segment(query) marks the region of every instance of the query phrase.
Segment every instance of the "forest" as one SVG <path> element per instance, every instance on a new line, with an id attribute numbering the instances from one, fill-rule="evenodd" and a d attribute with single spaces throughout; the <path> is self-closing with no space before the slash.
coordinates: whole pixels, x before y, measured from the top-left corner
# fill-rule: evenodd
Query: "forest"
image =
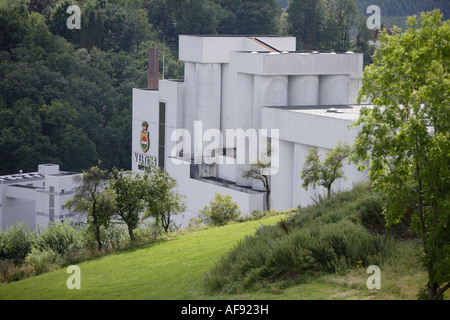
<path id="1" fill-rule="evenodd" d="M 286 10 L 275 0 L 136 0 L 9 0 L 0 3 L 0 175 L 15 173 L 21 170 L 25 172 L 36 171 L 38 163 L 58 163 L 62 170 L 80 172 L 98 164 L 105 169 L 130 169 L 132 88 L 146 87 L 148 47 L 158 46 L 160 50 L 160 69 L 166 79 L 183 79 L 184 65 L 178 59 L 178 38 L 180 34 L 289 35 L 298 37 L 298 49 L 322 49 L 340 51 L 351 50 L 365 53 L 366 63 L 370 63 L 370 56 L 373 51 L 367 44 L 370 35 L 364 26 L 366 17 L 358 8 L 363 8 L 368 0 L 295 0 L 282 2 Z M 439 6 L 444 14 L 449 11 L 447 1 L 380 1 L 380 8 L 402 16 L 417 11 Z M 78 5 L 81 11 L 81 29 L 69 29 L 66 23 L 70 15 L 66 12 L 70 5 Z M 352 27 L 356 32 L 356 40 L 352 41 L 349 31 Z M 304 7 L 309 3 L 315 6 Z"/>
<path id="2" fill-rule="evenodd" d="M 355 0 L 361 12 L 365 13 L 366 8 L 371 5 L 375 5 L 379 6 L 384 15 L 389 17 L 396 16 L 407 16 L 415 14 L 419 12 L 426 11 L 431 11 L 436 8 L 440 8 L 442 14 L 444 14 L 444 18 L 448 19 L 450 12 L 450 6 L 448 0 Z M 285 9 L 289 6 L 288 5 L 292 0 L 277 0 L 281 7 Z"/>

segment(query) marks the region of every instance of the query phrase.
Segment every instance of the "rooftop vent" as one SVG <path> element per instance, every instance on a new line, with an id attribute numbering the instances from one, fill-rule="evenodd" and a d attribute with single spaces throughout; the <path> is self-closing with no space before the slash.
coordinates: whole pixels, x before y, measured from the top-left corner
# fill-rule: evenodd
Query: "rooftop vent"
<path id="1" fill-rule="evenodd" d="M 329 108 L 331 109 L 327 109 L 327 113 L 343 113 L 342 111 L 335 108 Z"/>

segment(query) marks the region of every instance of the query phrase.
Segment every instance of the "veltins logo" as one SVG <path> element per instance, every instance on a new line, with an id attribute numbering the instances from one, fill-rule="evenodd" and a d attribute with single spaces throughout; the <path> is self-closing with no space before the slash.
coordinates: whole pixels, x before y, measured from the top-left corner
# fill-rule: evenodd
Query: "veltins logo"
<path id="1" fill-rule="evenodd" d="M 147 122 L 143 122 L 142 124 L 142 128 L 140 142 L 141 148 L 144 153 L 148 152 L 148 151 L 150 147 L 150 135 L 148 131 L 149 124 Z"/>

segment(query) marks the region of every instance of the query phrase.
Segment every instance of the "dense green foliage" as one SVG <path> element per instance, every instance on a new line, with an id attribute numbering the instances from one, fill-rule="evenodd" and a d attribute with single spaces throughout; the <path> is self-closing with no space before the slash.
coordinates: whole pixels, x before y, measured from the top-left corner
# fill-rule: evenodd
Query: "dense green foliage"
<path id="1" fill-rule="evenodd" d="M 47 270 L 48 266 L 56 261 L 58 257 L 57 253 L 50 249 L 48 249 L 41 251 L 33 247 L 31 251 L 26 257 L 25 262 L 30 265 L 34 269 L 34 273 L 37 275 L 41 274 Z"/>
<path id="2" fill-rule="evenodd" d="M 380 40 L 381 44 L 374 57 L 374 63 L 365 69 L 363 76 L 363 84 L 358 98 L 359 102 L 370 100 L 374 107 L 362 108 L 359 119 L 354 125 L 361 128 L 356 139 L 355 146 L 358 159 L 366 160 L 370 158 L 369 177 L 374 183 L 374 187 L 387 193 L 389 206 L 386 211 L 386 217 L 389 224 L 396 224 L 408 212 L 412 212 L 414 225 L 420 234 L 424 245 L 425 259 L 424 264 L 429 274 L 429 282 L 427 287 L 429 299 L 438 299 L 446 289 L 450 288 L 449 260 L 450 246 L 447 223 L 450 215 L 450 124 L 448 120 L 450 116 L 450 21 L 442 21 L 442 14 L 437 10 L 430 13 L 422 13 L 420 28 L 414 16 L 407 21 L 410 27 L 406 32 L 401 33 L 394 29 L 393 35 L 382 35 Z"/>
<path id="3" fill-rule="evenodd" d="M 239 217 L 241 213 L 237 204 L 238 203 L 233 202 L 230 195 L 224 195 L 216 193 L 214 199 L 210 201 L 210 205 L 202 209 L 198 217 L 203 224 L 210 225 L 215 225 L 217 226 L 224 225 L 231 221 L 235 220 Z"/>
<path id="4" fill-rule="evenodd" d="M 103 251 L 98 251 L 96 238 L 88 226 L 80 226 L 70 223 L 52 223 L 46 228 L 39 228 L 37 232 L 32 230 L 24 224 L 17 223 L 6 230 L 0 231 L 0 277 L 0 281 L 15 281 L 27 276 L 26 272 L 20 271 L 25 265 L 32 265 L 34 273 L 43 273 L 51 264 L 64 265 L 75 264 L 88 259 L 93 256 L 130 246 L 130 238 L 127 225 L 120 223 L 113 223 L 107 228 L 102 227 L 100 235 Z M 152 242 L 162 235 L 163 230 L 161 226 L 150 222 L 142 222 L 134 229 L 135 242 L 146 243 Z"/>
<path id="5" fill-rule="evenodd" d="M 310 152 L 306 158 L 301 175 L 303 182 L 303 188 L 308 189 L 311 185 L 314 189 L 317 186 L 323 186 L 327 191 L 328 198 L 331 194 L 331 187 L 336 180 L 340 178 L 345 178 L 343 167 L 345 163 L 345 160 L 350 158 L 352 150 L 348 143 L 343 143 L 341 142 L 330 151 L 326 155 L 323 161 L 320 160 L 319 151 L 317 147 L 309 148 Z"/>
<path id="6" fill-rule="evenodd" d="M 375 5 L 379 6 L 383 15 L 390 17 L 395 16 L 399 16 L 403 17 L 413 15 L 423 11 L 431 11 L 437 8 L 439 8 L 444 15 L 445 19 L 448 19 L 450 16 L 450 6 L 448 0 L 379 0 L 375 1 L 371 0 L 355 0 L 361 12 L 365 14 L 367 8 L 371 5 Z M 285 10 L 287 8 L 289 3 L 294 0 L 276 0 Z"/>
<path id="7" fill-rule="evenodd" d="M 186 210 L 185 197 L 177 191 L 177 182 L 166 170 L 159 167 L 148 166 L 145 173 L 143 180 L 144 181 L 143 188 L 144 191 L 143 200 L 145 207 L 145 212 L 141 219 L 152 217 L 158 225 L 159 224 L 163 227 L 166 233 L 172 228 L 175 227 L 172 220 L 173 216 L 183 212 Z"/>
<path id="8" fill-rule="evenodd" d="M 331 198 L 324 198 L 315 205 L 304 209 L 276 225 L 262 227 L 252 236 L 247 237 L 220 259 L 212 269 L 205 275 L 204 282 L 205 287 L 212 292 L 239 292 L 251 290 L 256 290 L 273 281 L 290 278 L 302 282 L 313 274 L 326 273 L 344 272 L 358 265 L 367 267 L 372 264 L 380 264 L 389 254 L 394 242 L 393 233 L 384 228 L 378 233 L 368 230 L 364 225 L 372 225 L 371 215 L 375 215 L 382 219 L 381 211 L 384 207 L 384 198 L 378 194 L 372 194 L 362 186 L 358 186 L 354 190 L 340 193 Z"/>
<path id="9" fill-rule="evenodd" d="M 160 48 L 160 69 L 165 79 L 182 79 L 184 71 L 183 63 L 178 60 L 178 34 L 281 34 L 298 36 L 299 49 L 352 50 L 365 53 L 366 63 L 370 63 L 371 51 L 367 44 L 367 32 L 364 28 L 364 15 L 354 15 L 353 10 L 335 10 L 336 5 L 354 6 L 353 0 L 318 1 L 316 11 L 306 11 L 302 6 L 292 7 L 289 14 L 283 13 L 279 4 L 274 0 L 267 1 L 247 0 L 141 0 L 137 1 L 115 0 L 77 0 L 19 0 L 0 7 L 0 175 L 19 171 L 34 171 L 39 163 L 57 162 L 63 170 L 79 172 L 92 166 L 100 159 L 104 168 L 130 168 L 131 132 L 131 100 L 132 88 L 146 87 L 147 47 L 156 46 Z M 438 1 L 413 1 L 400 6 L 404 11 L 396 10 L 395 14 L 408 14 L 437 5 L 446 16 L 448 4 Z M 81 29 L 68 29 L 66 23 L 68 17 L 67 6 L 77 4 L 81 11 Z M 358 26 L 357 42 L 352 44 L 348 35 L 348 27 Z M 382 1 L 382 15 L 392 15 L 384 12 L 390 2 Z M 293 1 L 303 5 L 304 1 Z M 345 11 L 345 17 L 338 14 Z M 357 2 L 361 8 L 362 0 Z"/>
<path id="10" fill-rule="evenodd" d="M 0 175 L 19 171 L 34 171 L 39 163 L 57 162 L 63 170 L 79 172 L 96 164 L 99 158 L 102 162 L 102 166 L 109 169 L 117 167 L 126 169 L 130 167 L 129 154 L 131 147 L 131 88 L 146 87 L 147 47 L 158 46 L 165 57 L 166 77 L 182 78 L 182 65 L 174 59 L 168 47 L 159 42 L 151 27 L 144 10 L 131 5 L 126 6 L 127 1 L 93 2 L 83 2 L 82 11 L 84 17 L 81 30 L 69 30 L 65 25 L 69 15 L 64 12 L 68 2 L 52 1 L 55 7 L 47 6 L 42 15 L 27 8 L 19 3 L 14 6 L 0 9 Z M 102 22 L 85 18 L 91 15 Z M 122 21 L 119 17 L 128 17 Z"/>
<path id="11" fill-rule="evenodd" d="M 0 231 L 0 260 L 9 260 L 15 263 L 21 263 L 25 258 L 31 250 L 33 244 L 35 240 L 35 235 L 33 231 L 24 223 L 19 224 L 17 223 L 12 226 L 5 231 Z"/>
<path id="12" fill-rule="evenodd" d="M 431 11 L 439 8 L 444 15 L 445 19 L 448 19 L 450 16 L 450 3 L 446 0 L 379 0 L 375 1 L 371 0 L 356 0 L 357 4 L 361 11 L 365 12 L 366 9 L 371 5 L 376 5 L 380 7 L 383 16 L 403 16 L 403 17 L 417 14 L 424 11 Z"/>
<path id="13" fill-rule="evenodd" d="M 131 127 L 131 87 L 141 87 L 145 78 L 145 64 L 128 54 L 117 54 L 97 50 L 76 49 L 73 45 L 61 38 L 50 33 L 42 16 L 35 13 L 29 13 L 20 7 L 14 10 L 0 10 L 1 33 L 0 40 L 1 79 L 0 86 L 0 174 L 14 173 L 21 169 L 25 172 L 36 170 L 37 164 L 51 162 L 58 163 L 63 170 L 80 171 L 96 163 L 98 159 L 102 159 L 105 166 L 129 166 L 130 135 Z M 140 68 L 143 72 L 136 72 Z"/>

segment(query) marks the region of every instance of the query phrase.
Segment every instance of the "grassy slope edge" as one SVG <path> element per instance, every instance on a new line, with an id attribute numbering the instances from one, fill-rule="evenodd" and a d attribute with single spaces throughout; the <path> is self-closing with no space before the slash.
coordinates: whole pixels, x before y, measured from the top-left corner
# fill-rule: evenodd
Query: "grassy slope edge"
<path id="1" fill-rule="evenodd" d="M 225 226 L 178 232 L 167 239 L 142 247 L 127 250 L 78 264 L 81 270 L 81 290 L 67 290 L 66 281 L 70 275 L 63 269 L 30 278 L 17 282 L 0 285 L 0 300 L 36 299 L 41 300 L 118 300 L 205 300 L 209 299 L 268 300 L 386 299 L 390 300 L 415 299 L 418 291 L 426 282 L 426 274 L 421 267 L 420 258 L 421 248 L 414 239 L 398 241 L 389 256 L 381 266 L 381 290 L 369 290 L 365 284 L 369 276 L 364 266 L 352 266 L 343 273 L 309 273 L 307 277 L 296 277 L 289 274 L 275 278 L 254 290 L 247 290 L 225 293 L 224 291 L 211 294 L 204 287 L 205 276 L 219 264 L 221 260 L 241 244 L 248 236 L 253 237 L 262 226 L 276 225 L 288 216 L 281 214 L 247 222 L 233 223 Z M 335 214 L 332 219 L 339 217 Z"/>
<path id="2" fill-rule="evenodd" d="M 204 299 L 201 281 L 204 274 L 220 256 L 230 249 L 240 240 L 247 235 L 252 233 L 260 226 L 264 224 L 275 224 L 283 216 L 274 216 L 259 220 L 240 223 L 235 223 L 222 227 L 214 227 L 173 236 L 167 240 L 136 249 L 123 251 L 79 264 L 81 271 L 81 290 L 69 290 L 65 284 L 70 275 L 63 269 L 15 282 L 0 285 L 0 299 L 37 299 L 41 300 L 52 299 L 158 299 L 166 300 L 177 299 Z"/>

